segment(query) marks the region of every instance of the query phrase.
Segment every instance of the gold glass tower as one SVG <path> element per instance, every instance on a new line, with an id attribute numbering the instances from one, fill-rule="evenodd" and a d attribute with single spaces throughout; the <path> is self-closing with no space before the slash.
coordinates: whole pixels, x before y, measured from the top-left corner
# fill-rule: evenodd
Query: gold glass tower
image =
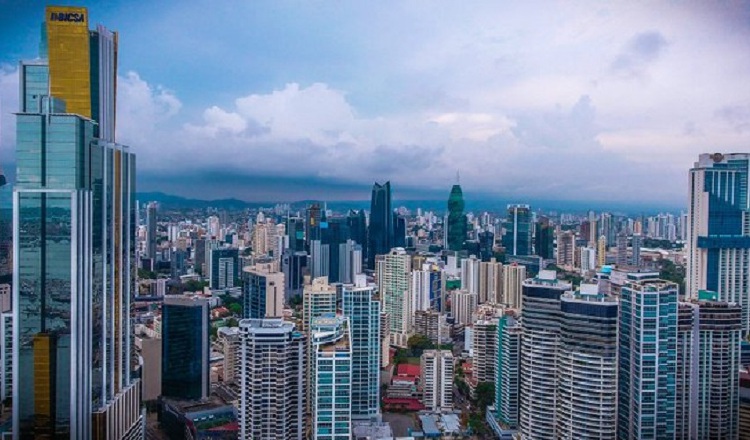
<path id="1" fill-rule="evenodd" d="M 48 56 L 50 76 L 50 89 L 51 95 L 66 102 L 66 111 L 92 119 L 91 98 L 91 69 L 88 15 L 86 8 L 78 7 L 46 7 L 46 27 L 48 46 Z"/>

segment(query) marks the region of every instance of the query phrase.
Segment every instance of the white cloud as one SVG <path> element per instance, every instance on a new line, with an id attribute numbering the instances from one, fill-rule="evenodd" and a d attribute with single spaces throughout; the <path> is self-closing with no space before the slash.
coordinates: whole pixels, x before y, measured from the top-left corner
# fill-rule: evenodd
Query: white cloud
<path id="1" fill-rule="evenodd" d="M 7 162 L 13 155 L 15 147 L 15 117 L 13 113 L 19 111 L 19 106 L 18 93 L 19 89 L 18 76 L 18 71 L 16 66 L 0 65 L 0 168 L 3 162 Z"/>
<path id="2" fill-rule="evenodd" d="M 117 141 L 127 145 L 138 146 L 151 146 L 164 154 L 166 145 L 153 145 L 154 143 L 167 140 L 169 136 L 165 136 L 165 124 L 180 112 L 182 104 L 175 94 L 161 86 L 153 86 L 140 77 L 138 73 L 130 71 L 124 76 L 118 76 L 117 107 Z"/>

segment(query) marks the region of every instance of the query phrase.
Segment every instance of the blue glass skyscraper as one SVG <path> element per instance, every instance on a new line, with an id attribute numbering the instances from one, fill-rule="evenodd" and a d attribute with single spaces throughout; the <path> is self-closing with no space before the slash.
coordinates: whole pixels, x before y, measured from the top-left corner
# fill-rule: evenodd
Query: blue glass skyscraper
<path id="1" fill-rule="evenodd" d="M 619 355 L 618 366 L 618 415 L 617 438 L 623 440 L 675 438 L 675 413 L 676 401 L 678 286 L 673 283 L 661 280 L 628 282 L 621 290 L 618 336 Z"/>
<path id="2" fill-rule="evenodd" d="M 382 185 L 375 182 L 372 190 L 370 216 L 368 231 L 368 243 L 367 247 L 368 257 L 368 263 L 367 267 L 370 269 L 375 269 L 375 255 L 386 255 L 393 246 L 394 236 L 394 230 L 392 210 L 391 187 L 389 181 Z"/>
<path id="3" fill-rule="evenodd" d="M 343 315 L 349 318 L 351 332 L 352 360 L 352 419 L 377 420 L 380 414 L 380 353 L 381 349 L 380 322 L 380 302 L 375 295 L 375 286 L 367 286 L 363 276 L 359 276 L 354 285 L 342 285 L 342 307 Z"/>
<path id="4" fill-rule="evenodd" d="M 204 399 L 208 397 L 210 385 L 209 354 L 210 350 L 209 337 L 209 312 L 208 301 L 204 299 L 195 299 L 178 296 L 166 296 L 162 309 L 162 396 L 183 399 Z"/>
<path id="5" fill-rule="evenodd" d="M 748 197 L 748 175 L 750 164 L 750 154 L 717 154 L 701 154 L 698 161 L 690 171 L 689 190 L 689 209 L 687 219 L 688 259 L 686 293 L 690 298 L 697 299 L 700 290 L 710 290 L 718 293 L 718 301 L 738 303 L 742 308 L 743 334 L 750 333 L 750 251 L 750 224 L 747 220 L 750 215 L 750 201 Z"/>

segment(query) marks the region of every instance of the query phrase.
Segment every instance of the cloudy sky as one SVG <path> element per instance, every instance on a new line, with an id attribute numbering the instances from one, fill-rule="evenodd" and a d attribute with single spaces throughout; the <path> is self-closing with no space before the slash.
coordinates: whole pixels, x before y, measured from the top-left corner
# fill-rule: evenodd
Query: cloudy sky
<path id="1" fill-rule="evenodd" d="M 104 6 L 87 1 L 91 19 L 120 32 L 118 139 L 139 154 L 139 188 L 202 198 L 236 197 L 247 200 L 364 199 L 373 181 L 392 180 L 397 198 L 446 198 L 459 170 L 464 193 L 517 200 L 540 199 L 639 201 L 680 205 L 686 199 L 687 171 L 700 152 L 750 152 L 750 1 L 697 2 L 297 1 L 154 1 L 146 2 L 110 1 Z M 17 109 L 17 61 L 36 57 L 44 5 L 39 1 L 0 0 L 5 19 L 0 30 L 0 164 L 12 168 L 15 130 L 11 113 Z"/>

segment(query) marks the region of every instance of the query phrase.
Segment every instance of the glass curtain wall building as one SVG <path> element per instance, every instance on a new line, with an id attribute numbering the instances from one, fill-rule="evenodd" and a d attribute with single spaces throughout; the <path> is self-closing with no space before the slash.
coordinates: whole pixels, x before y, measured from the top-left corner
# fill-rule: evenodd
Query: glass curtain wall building
<path id="1" fill-rule="evenodd" d="M 209 359 L 210 355 L 209 332 L 210 318 L 208 301 L 203 299 L 184 297 L 179 296 L 175 297 L 167 296 L 164 300 L 162 311 L 162 396 L 184 399 L 204 399 L 208 397 L 210 389 L 210 378 Z"/>
<path id="2" fill-rule="evenodd" d="M 502 244 L 506 251 L 506 255 L 515 256 L 524 256 L 532 254 L 532 236 L 533 232 L 532 221 L 532 214 L 529 205 L 508 205 L 507 212 L 507 217 L 504 225 L 505 233 L 502 238 Z"/>
<path id="3" fill-rule="evenodd" d="M 394 236 L 394 230 L 392 210 L 391 188 L 390 181 L 382 185 L 375 182 L 372 190 L 371 201 L 370 218 L 368 230 L 368 243 L 367 248 L 368 254 L 368 269 L 375 269 L 375 256 L 387 254 L 393 246 Z"/>
<path id="4" fill-rule="evenodd" d="M 696 300 L 700 290 L 710 290 L 718 293 L 717 301 L 737 303 L 742 307 L 743 335 L 750 333 L 750 251 L 750 202 L 748 198 L 748 171 L 750 164 L 750 154 L 701 154 L 689 174 L 689 201 L 687 221 L 687 240 L 688 258 L 686 294 Z"/>
<path id="5" fill-rule="evenodd" d="M 342 285 L 342 307 L 343 315 L 349 319 L 351 333 L 352 359 L 352 419 L 377 420 L 380 416 L 380 369 L 381 347 L 380 320 L 380 302 L 375 295 L 375 286 L 367 286 L 363 275 L 358 275 L 354 285 Z"/>
<path id="6" fill-rule="evenodd" d="M 140 388 L 131 374 L 130 304 L 134 283 L 135 156 L 125 147 L 114 143 L 117 35 L 100 26 L 89 31 L 87 9 L 70 7 L 47 7 L 40 60 L 20 63 L 21 100 L 17 121 L 17 182 L 14 192 L 14 264 L 13 317 L 17 331 L 13 341 L 13 426 L 15 438 L 35 438 L 57 436 L 80 438 L 140 438 Z"/>

